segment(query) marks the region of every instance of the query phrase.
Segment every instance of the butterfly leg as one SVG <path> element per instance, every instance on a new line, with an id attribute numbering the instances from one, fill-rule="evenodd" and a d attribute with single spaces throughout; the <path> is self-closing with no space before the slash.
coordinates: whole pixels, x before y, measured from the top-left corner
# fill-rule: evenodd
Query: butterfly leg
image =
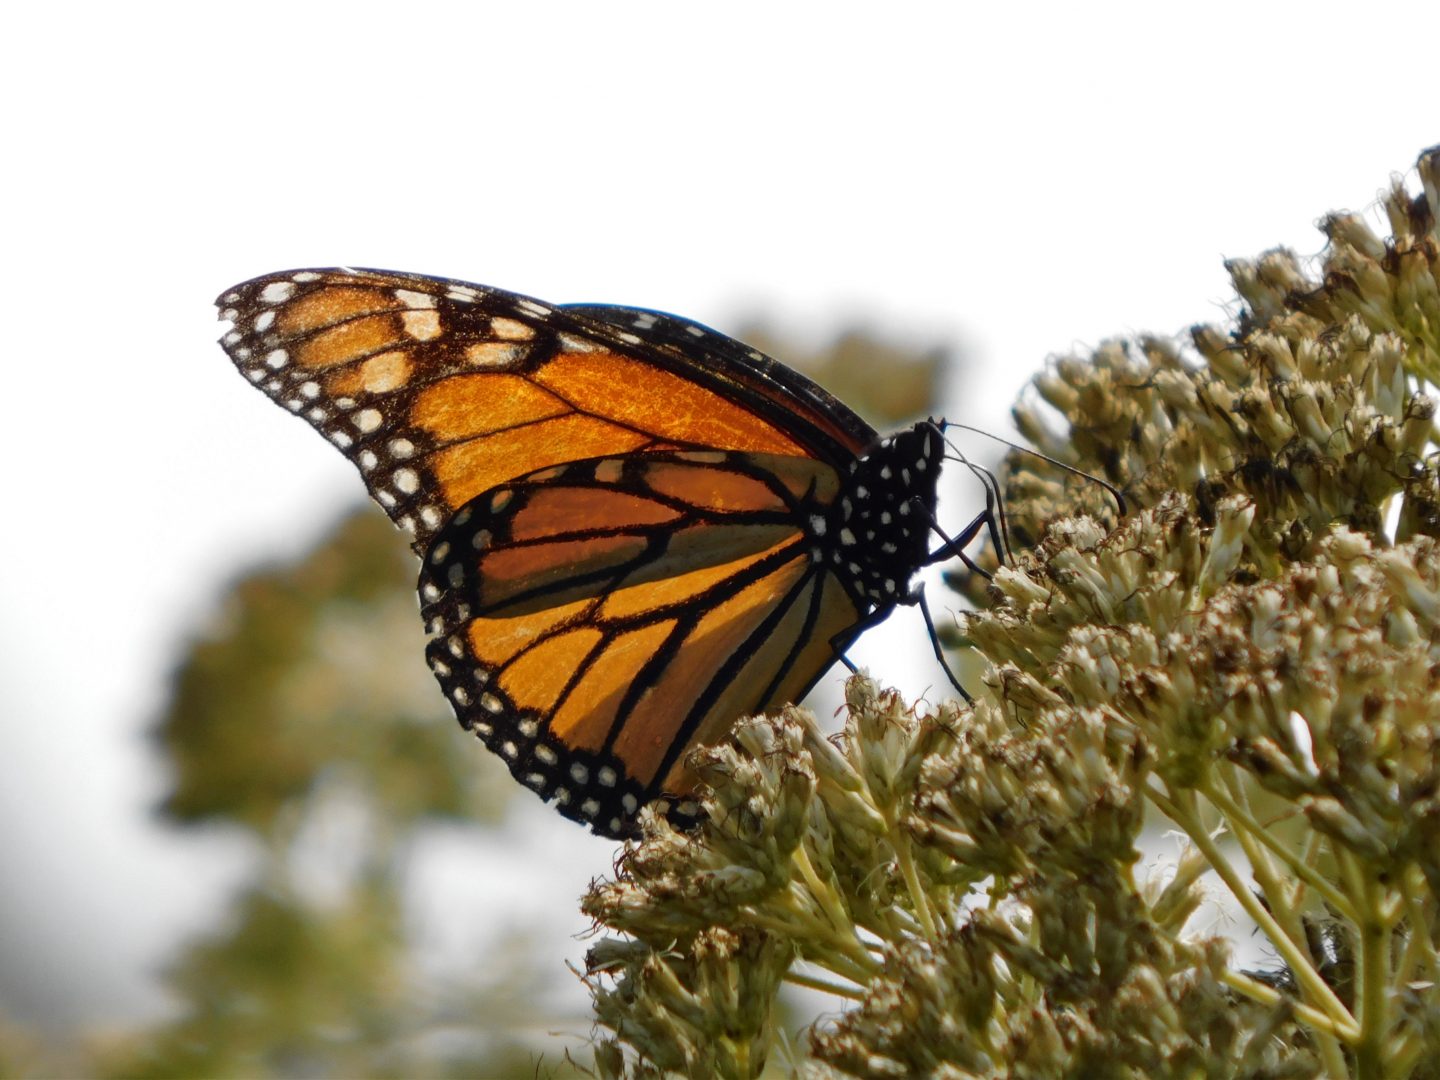
<path id="1" fill-rule="evenodd" d="M 903 603 L 917 603 L 922 613 L 935 656 L 952 685 L 965 701 L 973 703 L 973 699 L 950 667 L 944 655 L 936 628 L 924 594 L 924 587 L 921 583 Z M 858 673 L 858 668 L 848 657 L 844 651 L 865 631 L 884 621 L 894 608 L 890 606 L 875 609 L 857 625 L 832 638 L 830 644 L 836 656 L 853 674 Z"/>
<path id="2" fill-rule="evenodd" d="M 963 550 L 972 543 L 983 527 L 988 530 L 998 552 L 1004 550 L 999 544 L 999 538 L 992 508 L 988 507 L 963 529 L 958 538 L 952 538 L 931 518 L 930 527 L 946 543 L 926 556 L 926 566 L 954 557 L 959 557 L 969 570 L 989 579 L 991 575 L 978 566 Z"/>
<path id="3" fill-rule="evenodd" d="M 937 631 L 924 592 L 924 587 L 922 583 L 915 589 L 914 596 L 924 619 L 935 656 L 955 689 L 967 703 L 973 703 L 973 698 L 964 687 L 950 667 L 944 655 Z"/>

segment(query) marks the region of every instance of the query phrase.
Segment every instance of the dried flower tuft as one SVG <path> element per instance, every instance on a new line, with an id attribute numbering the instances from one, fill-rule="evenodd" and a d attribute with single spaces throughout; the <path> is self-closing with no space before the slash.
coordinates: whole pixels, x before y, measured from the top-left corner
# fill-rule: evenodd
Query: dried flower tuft
<path id="1" fill-rule="evenodd" d="M 1188 348 L 1160 339 L 1106 343 L 1089 356 L 1053 361 L 1015 416 L 1040 451 L 1114 482 L 1133 508 L 1123 519 L 1098 487 L 1024 454 L 1006 463 L 1006 511 L 1026 550 L 986 582 L 961 582 L 988 605 L 965 618 L 964 639 L 987 663 L 985 696 L 919 713 L 863 676 L 848 683 L 845 731 L 831 741 L 801 709 L 748 721 L 696 761 L 709 788 L 702 828 L 682 835 L 658 819 L 584 904 L 612 932 L 590 953 L 604 1075 L 757 1075 L 775 1035 L 777 991 L 784 981 L 827 990 L 847 1006 L 810 1029 L 803 1076 L 1426 1076 L 1440 1057 L 1440 544 L 1440 477 L 1435 464 L 1434 404 L 1424 391 L 1440 374 L 1440 147 L 1420 157 L 1418 195 L 1397 180 L 1383 204 L 1392 235 L 1381 239 L 1356 215 L 1330 215 L 1319 279 L 1283 250 L 1228 264 L 1243 310 L 1234 329 L 1194 328 Z M 1212 925 L 1217 894 L 1245 913 L 1275 958 L 1266 971 L 1245 971 Z M 1185 849 L 1167 872 L 1149 868 L 1160 829 L 1182 836 Z"/>

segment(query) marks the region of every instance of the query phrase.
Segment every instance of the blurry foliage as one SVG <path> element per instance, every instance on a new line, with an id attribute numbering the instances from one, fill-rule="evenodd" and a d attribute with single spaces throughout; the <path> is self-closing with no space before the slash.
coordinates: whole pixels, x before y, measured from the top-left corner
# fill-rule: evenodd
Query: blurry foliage
<path id="1" fill-rule="evenodd" d="M 489 781 L 502 774 L 483 751 L 455 726 L 423 659 L 424 638 L 414 594 L 415 560 L 384 516 L 369 510 L 352 515 L 295 566 L 258 572 L 240 581 L 227 596 L 216 629 L 194 645 L 176 677 L 173 697 L 155 735 L 174 767 L 174 788 L 161 805 L 161 813 L 182 824 L 222 821 L 245 826 L 269 836 L 282 826 L 277 819 L 309 796 L 321 774 L 343 773 L 362 788 L 395 828 L 409 827 L 426 816 L 495 820 L 509 788 Z"/>
<path id="2" fill-rule="evenodd" d="M 227 591 L 209 628 L 187 646 L 153 739 L 171 767 L 171 786 L 158 811 L 175 825 L 238 828 L 258 841 L 256 870 L 217 931 L 184 947 L 165 975 L 179 1016 L 151 1029 L 59 1049 L 0 1019 L 0 1077 L 84 1073 L 130 1078 L 217 1076 L 578 1076 L 590 1049 L 543 1038 L 547 1030 L 585 1030 L 578 1018 L 544 1015 L 546 985 L 557 972 L 561 944 L 515 934 L 475 959 L 481 970 L 463 985 L 436 986 L 417 973 L 405 939 L 406 854 L 417 830 L 438 822 L 496 825 L 517 787 L 499 761 L 457 725 L 424 662 L 424 637 L 415 594 L 416 564 L 402 537 L 375 508 L 349 514 L 298 561 L 248 572 Z M 767 330 L 741 337 L 813 375 L 882 430 L 933 411 L 946 357 L 939 349 L 917 352 L 851 330 L 829 348 L 804 357 Z"/>
<path id="3" fill-rule="evenodd" d="M 415 604 L 413 558 L 386 519 L 368 510 L 350 515 L 296 564 L 251 573 L 233 586 L 211 631 L 194 643 L 176 675 L 173 696 L 154 736 L 173 766 L 173 788 L 159 809 L 179 825 L 220 824 L 248 829 L 259 840 L 263 856 L 252 884 L 238 897 L 227 924 L 214 937 L 191 944 L 169 970 L 168 983 L 183 1005 L 180 1018 L 110 1050 L 103 1071 L 124 1077 L 493 1074 L 502 1069 L 533 1075 L 532 1050 L 470 1013 L 468 1037 L 450 1037 L 454 1050 L 429 1047 L 428 1036 L 457 1022 L 439 999 L 477 994 L 475 985 L 429 992 L 407 957 L 403 908 L 407 839 L 426 822 L 495 823 L 512 789 L 501 766 L 455 724 L 423 661 L 423 635 Z M 511 969 L 483 973 L 497 1001 L 529 981 L 524 956 Z"/>
<path id="4" fill-rule="evenodd" d="M 866 329 L 850 328 L 821 350 L 804 350 L 760 320 L 741 326 L 737 338 L 807 374 L 856 411 L 873 426 L 882 432 L 910 421 L 925 418 L 939 407 L 940 395 L 951 368 L 949 351 L 940 347 L 920 349 L 885 340 Z"/>

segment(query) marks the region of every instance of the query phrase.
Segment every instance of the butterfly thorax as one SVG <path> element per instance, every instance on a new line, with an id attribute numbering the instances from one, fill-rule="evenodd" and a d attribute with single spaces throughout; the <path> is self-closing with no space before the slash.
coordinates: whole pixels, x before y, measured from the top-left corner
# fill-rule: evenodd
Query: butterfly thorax
<path id="1" fill-rule="evenodd" d="M 909 580 L 926 561 L 931 522 L 936 500 L 936 486 L 943 453 L 943 436 L 935 424 L 926 420 L 911 429 L 883 439 L 851 465 L 840 494 L 825 513 L 812 516 L 809 529 L 812 562 L 828 564 L 852 595 L 865 603 L 883 608 L 912 601 Z"/>

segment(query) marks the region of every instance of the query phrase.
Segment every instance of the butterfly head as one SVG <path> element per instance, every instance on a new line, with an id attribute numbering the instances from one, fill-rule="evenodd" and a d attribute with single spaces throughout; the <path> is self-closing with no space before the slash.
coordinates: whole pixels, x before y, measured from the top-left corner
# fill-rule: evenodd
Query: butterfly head
<path id="1" fill-rule="evenodd" d="M 876 607 L 887 607 L 910 600 L 910 578 L 926 562 L 928 537 L 936 499 L 936 486 L 944 449 L 943 435 L 934 423 L 925 421 L 908 430 L 879 440 L 869 451 L 856 460 L 826 524 L 829 553 L 837 574 L 860 596 Z"/>

